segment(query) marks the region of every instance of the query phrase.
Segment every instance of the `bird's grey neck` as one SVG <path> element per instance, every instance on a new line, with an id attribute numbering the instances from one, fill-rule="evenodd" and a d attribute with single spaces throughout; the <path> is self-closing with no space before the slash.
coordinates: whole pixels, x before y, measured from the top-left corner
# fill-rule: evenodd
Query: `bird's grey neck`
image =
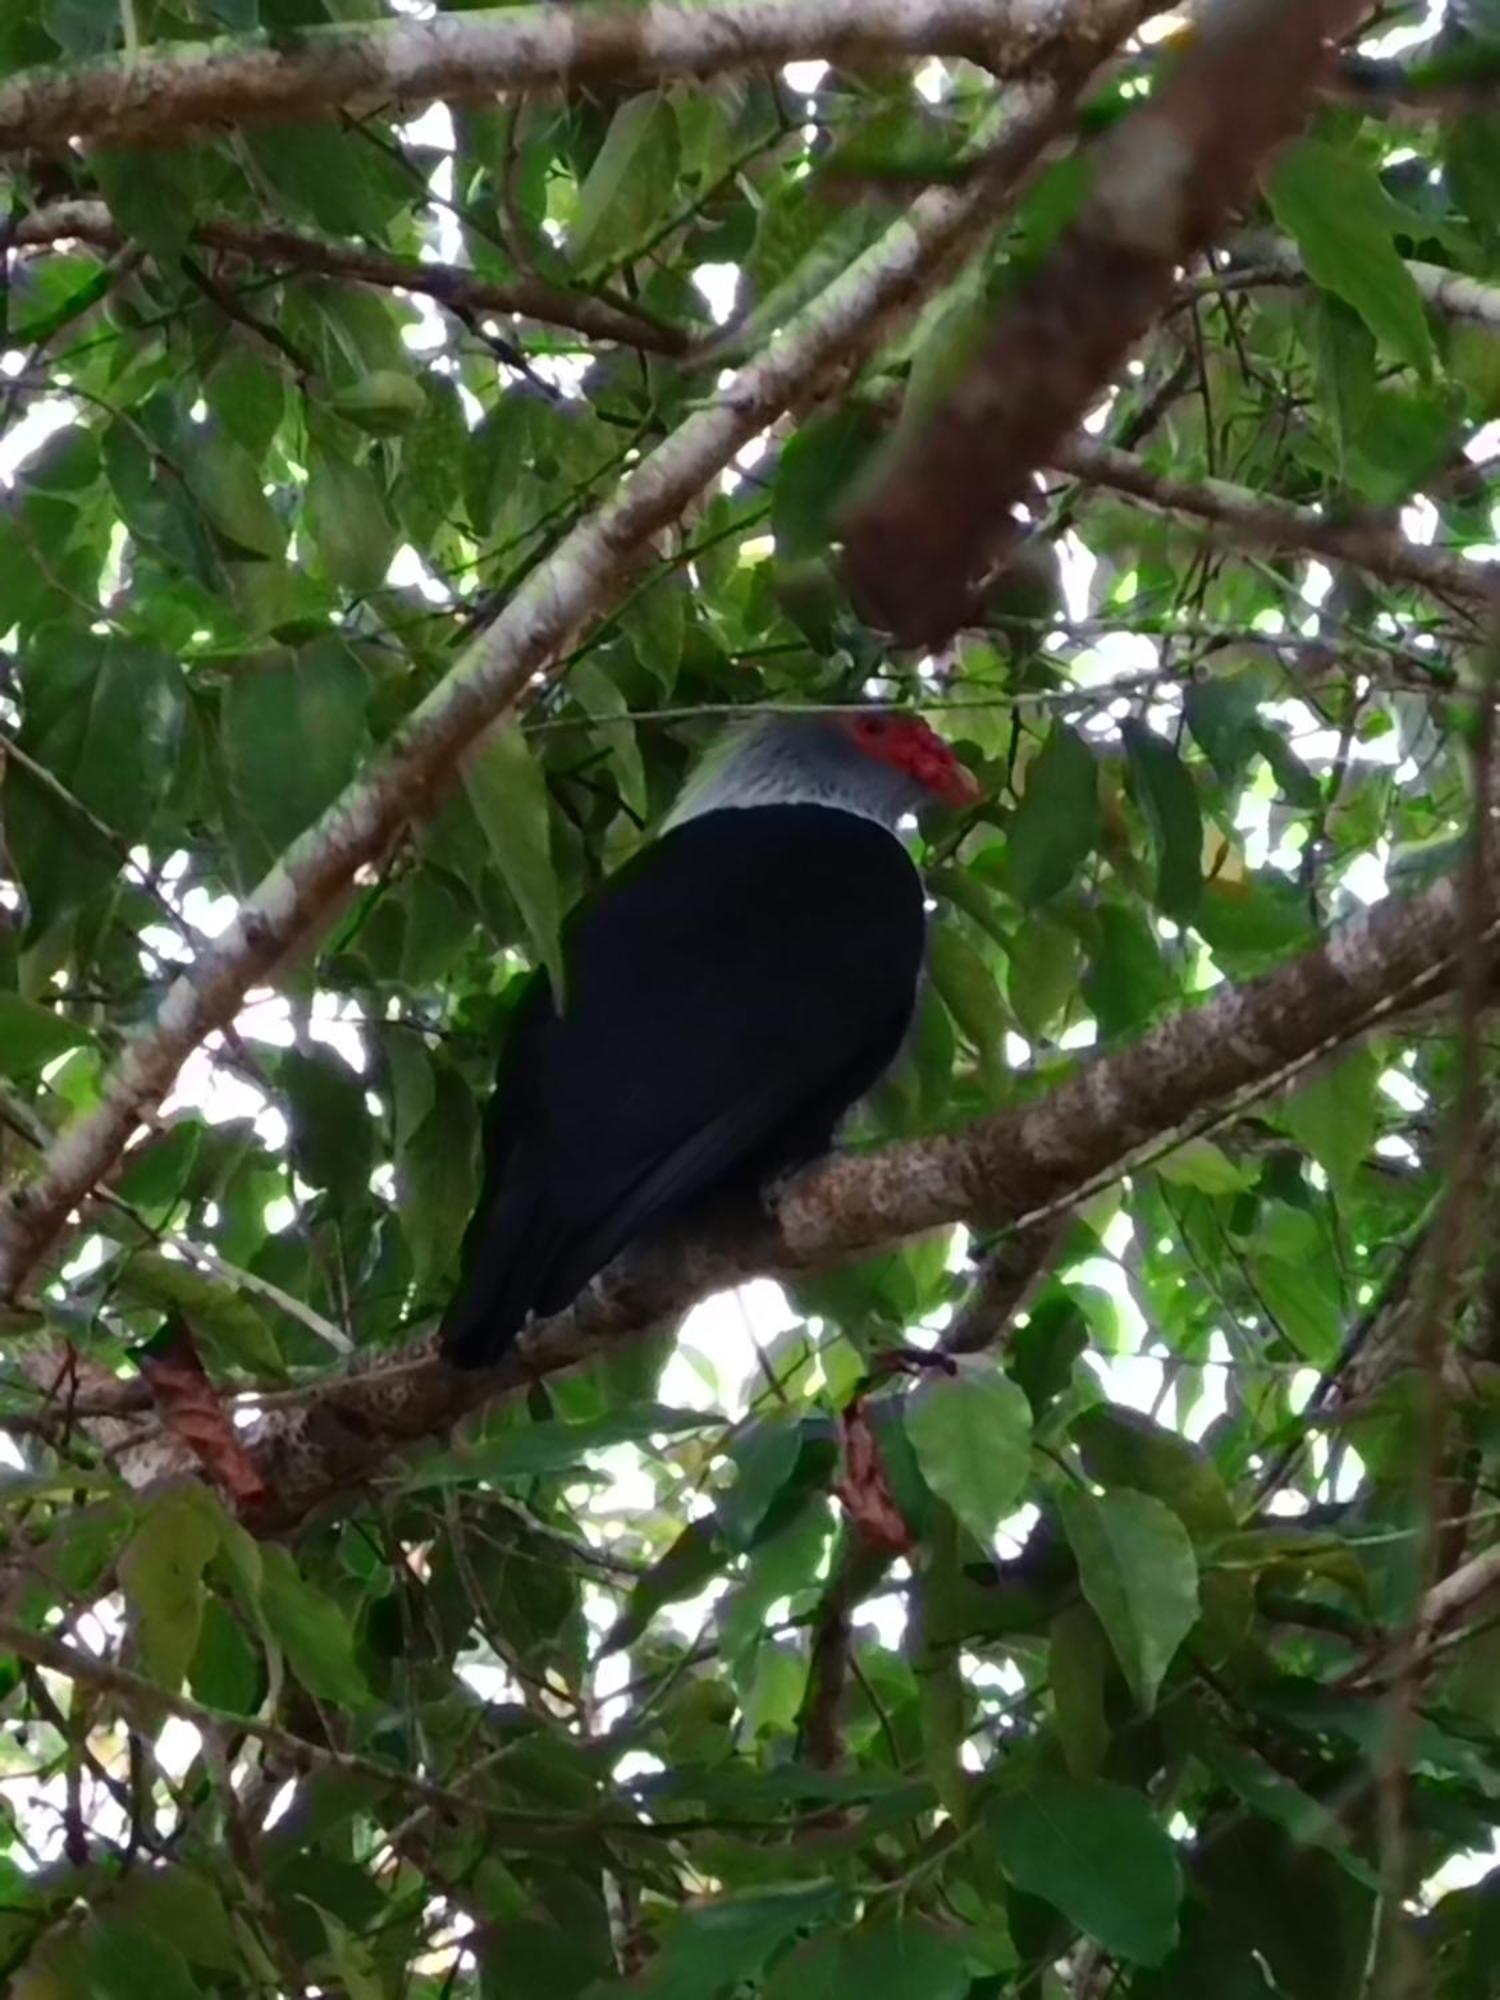
<path id="1" fill-rule="evenodd" d="M 665 825 L 669 828 L 714 811 L 795 804 L 818 805 L 859 815 L 894 832 L 899 821 L 917 803 L 913 783 L 902 772 L 868 757 L 850 740 L 825 725 L 796 718 L 777 718 L 745 728 L 691 780 Z"/>

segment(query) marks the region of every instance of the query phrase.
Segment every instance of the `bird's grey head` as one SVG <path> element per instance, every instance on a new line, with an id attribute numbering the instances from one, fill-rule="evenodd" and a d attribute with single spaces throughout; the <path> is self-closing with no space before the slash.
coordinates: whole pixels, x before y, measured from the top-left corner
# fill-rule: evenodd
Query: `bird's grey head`
<path id="1" fill-rule="evenodd" d="M 817 804 L 854 813 L 893 829 L 903 816 L 937 800 L 954 807 L 972 803 L 980 796 L 978 784 L 946 743 L 918 718 L 872 710 L 826 714 L 763 716 L 732 731 L 690 782 L 666 824 L 670 826 L 715 810 L 782 804 Z"/>

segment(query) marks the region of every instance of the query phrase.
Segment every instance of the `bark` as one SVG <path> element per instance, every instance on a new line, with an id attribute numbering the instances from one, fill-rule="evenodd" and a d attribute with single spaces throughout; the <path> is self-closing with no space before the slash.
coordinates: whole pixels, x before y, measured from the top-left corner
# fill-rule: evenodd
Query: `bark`
<path id="1" fill-rule="evenodd" d="M 151 1027 L 129 1046 L 107 1079 L 99 1109 L 64 1129 L 49 1147 L 37 1177 L 0 1199 L 0 1299 L 9 1298 L 170 1086 L 183 1060 L 208 1034 L 229 1024 L 250 987 L 267 981 L 292 948 L 304 944 L 363 863 L 375 860 L 406 822 L 424 812 L 465 751 L 488 726 L 516 711 L 584 625 L 610 605 L 648 538 L 671 522 L 749 441 L 832 372 L 866 351 L 893 316 L 916 305 L 962 249 L 982 231 L 1063 123 L 1088 70 L 1087 62 L 1037 92 L 1032 115 L 1010 130 L 983 174 L 959 190 L 930 190 L 810 306 L 638 467 L 604 506 L 573 530 L 531 575 L 369 767 L 291 847 L 247 900 L 233 924 L 170 989 Z M 1110 31 L 1088 57 L 1102 57 L 1148 10 L 1149 0 L 1101 0 L 1088 17 Z"/>
<path id="2" fill-rule="evenodd" d="M 200 221 L 191 235 L 194 242 L 231 253 L 261 265 L 282 265 L 381 288 L 417 293 L 468 311 L 515 315 L 577 331 L 591 338 L 675 356 L 688 352 L 690 335 L 635 316 L 602 300 L 522 274 L 499 284 L 461 267 L 397 256 L 327 239 L 292 227 L 217 218 Z M 109 249 L 128 240 L 102 201 L 81 200 L 56 203 L 19 221 L 12 240 L 18 246 L 41 245 L 72 238 Z"/>
<path id="3" fill-rule="evenodd" d="M 1337 521 L 1311 507 L 1265 498 L 1249 489 L 1218 480 L 1189 482 L 1153 470 L 1139 456 L 1077 436 L 1051 451 L 1053 466 L 1087 483 L 1123 493 L 1158 509 L 1208 521 L 1235 543 L 1300 552 L 1359 568 L 1392 585 L 1414 585 L 1472 607 L 1494 603 L 1500 572 L 1492 562 L 1473 562 L 1438 548 L 1415 544 L 1383 522 Z"/>
<path id="4" fill-rule="evenodd" d="M 268 41 L 178 45 L 91 64 L 23 73 L 0 87 L 0 151 L 63 148 L 78 134 L 93 144 L 171 144 L 202 127 L 301 120 L 378 107 L 414 107 L 440 97 L 460 98 L 590 83 L 624 86 L 683 76 L 700 78 L 817 57 L 844 64 L 895 57 L 965 56 L 1000 74 L 1044 73 L 1067 64 L 1079 47 L 1107 41 L 1120 10 L 1116 0 L 727 0 L 711 8 L 659 0 L 641 7 L 517 7 L 351 27 L 313 28 Z"/>
<path id="5" fill-rule="evenodd" d="M 846 568 L 856 596 L 903 642 L 943 643 L 959 628 L 983 566 L 1015 538 L 1015 508 L 1026 498 L 1032 472 L 1083 419 L 1091 403 L 1173 295 L 1178 271 L 1205 247 L 1228 212 L 1245 197 L 1261 159 L 1292 133 L 1328 67 L 1328 43 L 1362 16 L 1365 0 L 1218 0 L 1168 84 L 1104 143 L 1095 156 L 1094 192 L 1028 288 L 1002 310 L 980 352 L 936 411 L 889 450 L 871 484 L 846 517 Z"/>

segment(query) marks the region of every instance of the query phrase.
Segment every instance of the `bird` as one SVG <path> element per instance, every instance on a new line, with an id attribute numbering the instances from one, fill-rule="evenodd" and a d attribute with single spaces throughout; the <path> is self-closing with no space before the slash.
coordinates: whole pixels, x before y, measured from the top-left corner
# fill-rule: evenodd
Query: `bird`
<path id="1" fill-rule="evenodd" d="M 507 1037 L 483 1126 L 481 1191 L 460 1248 L 458 1283 L 439 1324 L 438 1349 L 455 1369 L 497 1365 L 528 1321 L 560 1313 L 623 1251 L 726 1199 L 750 1195 L 829 1150 L 841 1122 L 898 1058 L 917 1006 L 927 931 L 923 882 L 899 829 L 922 806 L 970 807 L 981 797 L 977 779 L 929 724 L 911 714 L 864 709 L 764 714 L 732 731 L 686 787 L 660 830 L 563 926 L 561 1000 L 542 969 L 533 974 Z"/>

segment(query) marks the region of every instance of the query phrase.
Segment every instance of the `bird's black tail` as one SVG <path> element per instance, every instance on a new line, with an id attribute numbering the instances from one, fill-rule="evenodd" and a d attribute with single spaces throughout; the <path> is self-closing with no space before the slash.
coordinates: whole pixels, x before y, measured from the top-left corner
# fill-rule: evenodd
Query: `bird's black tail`
<path id="1" fill-rule="evenodd" d="M 489 1208 L 477 1216 L 464 1246 L 463 1275 L 441 1323 L 439 1340 L 445 1358 L 454 1368 L 477 1369 L 495 1365 L 514 1341 L 530 1313 L 540 1307 L 549 1276 L 565 1241 L 564 1232 L 543 1196 L 509 1175 Z"/>

